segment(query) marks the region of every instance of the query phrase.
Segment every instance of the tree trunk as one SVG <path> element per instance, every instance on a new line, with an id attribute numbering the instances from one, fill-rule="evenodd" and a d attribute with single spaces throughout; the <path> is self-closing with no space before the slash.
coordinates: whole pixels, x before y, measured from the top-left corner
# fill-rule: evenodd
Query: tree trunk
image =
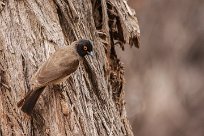
<path id="1" fill-rule="evenodd" d="M 125 108 L 123 84 L 124 84 L 124 76 L 123 67 L 117 57 L 115 50 L 115 46 L 119 45 L 124 49 L 125 44 L 139 46 L 139 28 L 135 12 L 130 9 L 125 0 L 66 0 L 10 0 L 4 1 L 0 0 L 0 81 L 0 135 L 5 136 L 15 135 L 20 136 L 24 135 L 31 136 L 42 136 L 46 135 L 59 136 L 70 135 L 77 136 L 107 136 L 105 135 L 114 136 L 133 135 L 130 124 L 127 119 Z M 32 75 L 45 60 L 57 49 L 64 46 L 69 46 L 70 43 L 81 38 L 85 38 L 93 40 L 95 54 L 93 58 L 87 57 L 79 67 L 77 71 L 70 76 L 68 80 L 59 85 L 51 86 L 47 87 L 36 104 L 33 113 L 29 118 L 17 107 L 17 103 L 30 89 L 30 80 Z"/>

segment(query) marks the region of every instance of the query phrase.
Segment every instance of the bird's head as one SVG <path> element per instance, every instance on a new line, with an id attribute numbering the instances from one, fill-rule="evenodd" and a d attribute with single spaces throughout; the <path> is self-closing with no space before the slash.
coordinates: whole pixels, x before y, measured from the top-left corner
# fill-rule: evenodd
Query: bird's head
<path id="1" fill-rule="evenodd" d="M 93 53 L 93 45 L 92 41 L 84 39 L 81 39 L 76 42 L 76 47 L 78 54 L 82 57 L 86 56 L 87 55 L 91 55 L 92 57 Z"/>

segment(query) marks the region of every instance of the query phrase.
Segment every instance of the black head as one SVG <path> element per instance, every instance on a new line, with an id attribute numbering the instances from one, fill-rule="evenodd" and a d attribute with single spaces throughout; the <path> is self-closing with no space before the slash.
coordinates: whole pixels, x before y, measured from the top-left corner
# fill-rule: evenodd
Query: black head
<path id="1" fill-rule="evenodd" d="M 82 57 L 84 57 L 86 55 L 92 55 L 93 53 L 93 45 L 91 41 L 90 40 L 82 39 L 80 40 L 76 43 L 77 45 L 76 46 L 78 54 Z"/>

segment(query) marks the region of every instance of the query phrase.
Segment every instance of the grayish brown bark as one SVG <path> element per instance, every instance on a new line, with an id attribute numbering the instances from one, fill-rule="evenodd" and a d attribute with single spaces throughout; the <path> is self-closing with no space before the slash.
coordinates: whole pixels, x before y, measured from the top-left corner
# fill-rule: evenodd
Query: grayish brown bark
<path id="1" fill-rule="evenodd" d="M 112 135 L 133 135 L 130 125 L 127 119 L 124 105 L 125 105 L 123 96 L 124 92 L 123 87 L 123 67 L 117 57 L 115 47 L 118 43 L 124 50 L 124 45 L 127 44 L 138 46 L 139 29 L 137 20 L 135 14 L 123 0 L 114 0 L 110 1 L 100 0 L 54 0 L 56 1 L 48 0 L 9 0 L 5 1 L 5 5 L 0 14 L 0 135 L 6 136 L 13 135 L 20 136 L 24 134 L 29 136 L 32 135 L 38 136 L 47 135 L 57 136 L 72 135 L 99 136 Z M 32 116 L 28 118 L 18 109 L 16 103 L 23 97 L 30 87 L 30 80 L 32 75 L 43 62 L 57 49 L 63 46 L 67 46 L 75 40 L 82 38 L 86 38 L 94 40 L 95 56 L 92 58 L 86 58 L 84 62 L 74 74 L 65 82 L 57 86 L 48 86 L 37 103 Z"/>

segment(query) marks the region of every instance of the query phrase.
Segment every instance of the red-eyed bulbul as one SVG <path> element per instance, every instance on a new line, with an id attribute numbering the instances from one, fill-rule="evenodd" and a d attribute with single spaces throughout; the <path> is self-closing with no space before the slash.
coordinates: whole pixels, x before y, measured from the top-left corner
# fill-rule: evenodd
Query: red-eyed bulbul
<path id="1" fill-rule="evenodd" d="M 78 67 L 80 62 L 84 56 L 93 54 L 93 45 L 91 41 L 89 40 L 81 39 L 79 40 L 74 42 L 70 45 L 66 47 L 61 48 L 58 50 L 47 59 L 40 67 L 37 71 L 32 77 L 31 82 L 31 90 L 27 93 L 25 97 L 18 102 L 18 107 L 21 107 L 21 110 L 29 115 L 30 115 L 40 95 L 43 91 L 46 86 L 52 84 L 58 84 L 68 78 L 70 74 L 76 71 Z"/>

